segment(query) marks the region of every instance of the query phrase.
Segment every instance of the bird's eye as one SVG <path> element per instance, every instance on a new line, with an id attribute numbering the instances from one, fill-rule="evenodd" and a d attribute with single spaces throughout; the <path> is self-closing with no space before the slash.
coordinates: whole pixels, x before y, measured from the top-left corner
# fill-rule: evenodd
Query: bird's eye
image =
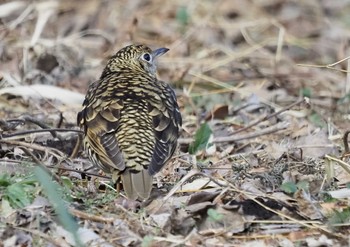
<path id="1" fill-rule="evenodd" d="M 142 55 L 142 59 L 148 62 L 152 61 L 151 60 L 151 55 L 148 53 L 146 53 Z"/>

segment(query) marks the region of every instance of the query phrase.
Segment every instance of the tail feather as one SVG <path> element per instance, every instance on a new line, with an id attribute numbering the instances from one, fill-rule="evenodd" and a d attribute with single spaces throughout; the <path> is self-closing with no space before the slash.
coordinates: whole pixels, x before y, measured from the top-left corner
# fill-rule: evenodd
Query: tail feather
<path id="1" fill-rule="evenodd" d="M 138 197 L 142 199 L 147 199 L 150 195 L 152 188 L 153 178 L 149 173 L 147 170 L 143 170 L 137 173 L 132 173 L 127 170 L 122 173 L 121 177 L 124 189 L 125 192 L 128 198 L 134 200 L 138 198 Z"/>
<path id="2" fill-rule="evenodd" d="M 137 194 L 133 186 L 132 177 L 132 173 L 131 173 L 127 170 L 121 174 L 121 178 L 124 190 L 126 194 L 126 195 L 129 199 L 136 200 L 137 198 Z"/>

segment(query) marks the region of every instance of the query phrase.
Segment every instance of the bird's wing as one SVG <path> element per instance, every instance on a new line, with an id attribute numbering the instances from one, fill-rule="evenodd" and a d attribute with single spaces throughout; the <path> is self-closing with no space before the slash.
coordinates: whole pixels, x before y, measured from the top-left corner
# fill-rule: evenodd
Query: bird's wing
<path id="1" fill-rule="evenodd" d="M 95 97 L 99 95 L 92 95 L 94 90 L 89 90 L 89 91 L 83 104 L 84 106 L 83 110 L 78 115 L 78 125 L 84 128 L 85 136 L 85 145 L 88 145 L 88 150 L 91 149 L 92 156 L 98 156 L 94 160 L 99 167 L 105 171 L 109 172 L 114 169 L 121 170 L 125 170 L 125 162 L 117 141 L 115 133 L 117 130 L 119 125 L 120 111 L 123 107 L 122 101 L 112 100 L 101 100 L 101 97 Z"/>
<path id="2" fill-rule="evenodd" d="M 152 157 L 151 163 L 148 169 L 150 175 L 153 175 L 159 171 L 170 158 L 176 149 L 178 136 L 179 136 L 179 129 L 182 124 L 182 119 L 179 110 L 175 94 L 171 87 L 164 82 L 160 81 L 159 82 L 163 92 L 159 95 L 162 99 L 160 103 L 154 104 L 150 104 L 149 109 L 149 113 L 153 118 L 153 125 L 156 139 L 154 151 Z"/>

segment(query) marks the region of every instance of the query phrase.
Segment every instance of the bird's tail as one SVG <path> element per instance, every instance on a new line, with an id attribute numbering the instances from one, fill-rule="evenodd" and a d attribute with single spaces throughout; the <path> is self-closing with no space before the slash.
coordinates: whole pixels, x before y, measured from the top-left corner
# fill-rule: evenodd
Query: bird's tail
<path id="1" fill-rule="evenodd" d="M 139 172 L 135 173 L 131 172 L 127 169 L 121 174 L 121 178 L 124 190 L 128 198 L 134 200 L 138 198 L 138 197 L 142 199 L 147 199 L 150 195 L 152 187 L 153 178 L 146 169 L 143 169 Z"/>

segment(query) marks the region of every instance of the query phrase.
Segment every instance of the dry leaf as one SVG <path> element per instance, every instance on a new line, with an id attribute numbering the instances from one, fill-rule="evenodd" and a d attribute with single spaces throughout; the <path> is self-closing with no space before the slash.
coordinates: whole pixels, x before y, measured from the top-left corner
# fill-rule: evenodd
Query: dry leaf
<path id="1" fill-rule="evenodd" d="M 214 119 L 225 119 L 228 115 L 228 105 L 217 105 L 206 115 L 205 120 L 208 121 Z"/>
<path id="2" fill-rule="evenodd" d="M 22 86 L 8 87 L 0 89 L 0 95 L 8 94 L 21 97 L 27 100 L 27 99 L 31 98 L 38 99 L 43 99 L 58 100 L 65 104 L 69 105 L 72 104 L 76 104 L 81 105 L 83 101 L 85 96 L 82 94 L 58 87 L 49 85 L 42 85 L 36 84 L 38 85 Z"/>

